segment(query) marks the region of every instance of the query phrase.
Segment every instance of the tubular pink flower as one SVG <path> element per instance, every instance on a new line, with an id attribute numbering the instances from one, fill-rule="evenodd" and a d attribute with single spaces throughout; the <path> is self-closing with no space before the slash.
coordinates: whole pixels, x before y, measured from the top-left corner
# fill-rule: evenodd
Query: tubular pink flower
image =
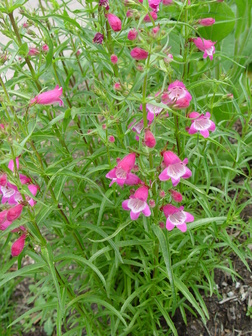
<path id="1" fill-rule="evenodd" d="M 17 219 L 21 214 L 23 209 L 23 205 L 19 204 L 15 206 L 7 211 L 7 220 L 11 222 Z"/>
<path id="2" fill-rule="evenodd" d="M 6 174 L 2 174 L 1 176 L 0 174 L 0 186 L 6 186 L 7 182 L 7 175 Z"/>
<path id="3" fill-rule="evenodd" d="M 213 61 L 213 55 L 215 52 L 215 48 L 214 46 L 216 42 L 212 42 L 211 40 L 206 40 L 199 37 L 198 38 L 194 38 L 193 41 L 196 47 L 200 50 L 204 52 L 203 57 L 203 58 L 207 58 L 208 55 L 211 61 L 212 59 Z"/>
<path id="4" fill-rule="evenodd" d="M 106 16 L 108 20 L 110 26 L 113 31 L 117 32 L 121 30 L 121 20 L 115 15 L 111 13 L 107 13 L 109 14 L 106 14 Z"/>
<path id="5" fill-rule="evenodd" d="M 163 1 L 161 0 L 148 0 L 149 4 L 149 6 L 154 12 L 158 12 L 159 10 L 159 4 Z"/>
<path id="6" fill-rule="evenodd" d="M 99 0 L 99 6 L 101 6 L 105 7 L 106 10 L 109 10 L 109 1 L 107 0 Z"/>
<path id="7" fill-rule="evenodd" d="M 214 24 L 215 23 L 215 19 L 213 18 L 202 18 L 204 19 L 199 19 L 198 22 L 200 25 L 205 26 L 210 26 Z"/>
<path id="8" fill-rule="evenodd" d="M 40 52 L 37 48 L 29 48 L 29 50 L 28 55 L 31 56 L 35 56 L 41 53 Z"/>
<path id="9" fill-rule="evenodd" d="M 188 164 L 188 159 L 184 159 L 182 162 L 176 154 L 170 151 L 167 151 L 163 153 L 164 163 L 166 167 L 159 176 L 160 181 L 166 181 L 170 179 L 171 179 L 173 186 L 175 186 L 180 182 L 180 178 L 182 178 L 186 179 L 190 177 L 191 177 L 192 173 L 190 169 L 186 167 L 187 162 Z"/>
<path id="10" fill-rule="evenodd" d="M 132 220 L 137 220 L 140 214 L 142 213 L 147 217 L 151 216 L 151 212 L 149 207 L 146 201 L 147 201 L 148 195 L 148 188 L 145 186 L 141 186 L 143 187 L 138 188 L 135 193 L 131 196 L 131 198 L 122 202 L 122 208 L 125 210 L 130 211 L 130 216 Z"/>
<path id="11" fill-rule="evenodd" d="M 168 86 L 168 90 L 162 94 L 161 99 L 162 103 L 166 104 L 169 106 L 173 106 L 173 107 L 178 109 L 187 108 L 189 105 L 192 98 L 192 97 L 188 91 L 186 90 L 185 85 L 181 82 L 177 80 L 176 81 L 172 83 Z"/>
<path id="12" fill-rule="evenodd" d="M 171 195 L 173 200 L 176 202 L 182 202 L 183 198 L 182 194 L 179 192 L 174 190 L 170 190 Z"/>
<path id="13" fill-rule="evenodd" d="M 182 206 L 178 208 L 170 204 L 163 206 L 163 211 L 167 219 L 166 222 L 166 228 L 169 232 L 170 231 L 176 226 L 181 232 L 185 232 L 187 231 L 187 227 L 186 223 L 189 222 L 193 222 L 195 217 L 188 212 L 183 211 L 184 207 Z"/>
<path id="14" fill-rule="evenodd" d="M 144 139 L 144 143 L 147 147 L 151 148 L 155 147 L 156 143 L 156 140 L 153 134 L 150 130 L 146 130 L 145 132 Z"/>
<path id="15" fill-rule="evenodd" d="M 200 115 L 198 112 L 193 112 L 189 114 L 189 118 L 191 119 L 192 123 L 190 127 L 189 129 L 188 127 L 188 133 L 191 134 L 195 134 L 196 132 L 200 132 L 201 135 L 205 138 L 209 137 L 209 130 L 213 132 L 214 131 L 216 127 L 214 122 L 210 120 L 211 114 L 208 112 L 207 111 L 205 115 L 203 114 Z"/>
<path id="16" fill-rule="evenodd" d="M 102 44 L 104 39 L 104 35 L 103 34 L 98 32 L 99 33 L 96 33 L 93 39 L 93 42 L 98 44 Z"/>
<path id="17" fill-rule="evenodd" d="M 115 64 L 117 64 L 118 60 L 118 59 L 117 55 L 113 54 L 112 54 L 110 58 L 112 63 Z"/>
<path id="18" fill-rule="evenodd" d="M 140 48 L 136 47 L 135 48 L 134 47 L 130 53 L 131 57 L 137 60 L 145 60 L 148 56 L 148 52 Z"/>
<path id="19" fill-rule="evenodd" d="M 22 234 L 13 244 L 11 248 L 11 254 L 13 257 L 17 256 L 23 251 L 25 243 L 26 234 Z"/>
<path id="20" fill-rule="evenodd" d="M 49 105 L 54 103 L 59 102 L 59 106 L 64 106 L 64 104 L 61 98 L 59 97 L 61 96 L 63 91 L 62 87 L 60 88 L 59 89 L 59 85 L 56 85 L 55 89 L 47 91 L 40 94 L 34 98 L 30 101 L 30 105 L 35 104 L 45 105 Z"/>
<path id="21" fill-rule="evenodd" d="M 45 52 L 49 51 L 49 46 L 46 44 L 45 43 L 42 47 L 42 51 Z"/>
<path id="22" fill-rule="evenodd" d="M 135 40 L 137 38 L 138 34 L 137 30 L 134 28 L 130 30 L 127 37 L 129 40 Z"/>
<path id="23" fill-rule="evenodd" d="M 135 153 L 131 153 L 126 156 L 120 161 L 118 162 L 117 166 L 107 173 L 106 178 L 108 178 L 112 180 L 111 184 L 110 182 L 110 186 L 114 183 L 116 183 L 121 186 L 125 184 L 130 184 L 130 186 L 132 182 L 138 182 L 133 184 L 138 184 L 141 180 L 137 178 L 137 179 L 130 172 L 133 168 L 135 164 L 135 160 L 136 156 Z"/>
<path id="24" fill-rule="evenodd" d="M 151 19 L 149 15 L 151 15 L 152 19 L 155 21 L 157 19 L 157 15 L 156 12 L 152 11 L 152 12 L 149 13 L 151 14 L 147 14 L 144 18 L 143 21 L 146 22 L 151 22 Z"/>
<path id="25" fill-rule="evenodd" d="M 11 160 L 10 159 L 8 166 L 9 169 L 13 172 L 14 172 L 14 160 Z M 18 157 L 15 159 L 16 161 L 16 167 L 18 171 L 19 168 L 19 158 Z"/>

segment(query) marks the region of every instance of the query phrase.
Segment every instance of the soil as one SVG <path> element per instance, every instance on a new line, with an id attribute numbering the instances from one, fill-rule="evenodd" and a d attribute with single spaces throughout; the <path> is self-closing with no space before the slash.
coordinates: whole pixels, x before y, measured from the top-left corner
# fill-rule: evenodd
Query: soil
<path id="1" fill-rule="evenodd" d="M 196 318 L 192 314 L 188 314 L 187 317 L 188 322 L 186 326 L 179 312 L 175 316 L 174 322 L 180 336 L 252 336 L 252 276 L 243 263 L 235 256 L 233 261 L 234 269 L 242 278 L 233 281 L 231 276 L 221 271 L 216 271 L 215 277 L 215 281 L 218 286 L 219 296 L 215 295 L 211 297 L 203 297 L 209 313 L 210 318 L 205 327 L 200 318 Z M 251 269 L 252 265 L 252 261 L 248 262 Z M 250 316 L 247 314 L 250 308 Z"/>

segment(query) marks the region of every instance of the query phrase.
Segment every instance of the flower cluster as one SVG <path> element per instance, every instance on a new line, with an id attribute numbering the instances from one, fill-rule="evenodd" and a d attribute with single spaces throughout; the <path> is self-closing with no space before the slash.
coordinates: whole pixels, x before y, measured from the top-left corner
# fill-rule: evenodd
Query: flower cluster
<path id="1" fill-rule="evenodd" d="M 9 182 L 6 174 L 0 174 L 0 193 L 2 196 L 1 203 L 7 205 L 6 209 L 0 212 L 0 230 L 5 231 L 12 223 L 12 222 L 19 218 L 22 212 L 24 207 L 29 205 L 33 207 L 36 203 L 32 197 L 26 196 L 27 197 L 22 196 L 17 187 L 17 186 Z M 12 246 L 11 251 L 12 256 L 18 256 L 22 251 L 24 247 L 25 241 L 27 234 L 26 228 L 24 226 L 20 226 L 12 231 L 13 232 L 22 232 L 21 236 L 14 242 Z M 33 196 L 36 196 L 37 192 L 39 188 L 37 185 L 33 184 L 30 178 L 22 174 L 19 174 L 19 180 L 22 185 L 26 184 L 29 190 Z M 16 163 L 12 160 L 9 163 L 8 168 L 12 171 L 14 171 L 14 165 L 16 164 L 16 169 L 19 170 L 19 160 L 17 157 L 15 160 Z"/>
<path id="2" fill-rule="evenodd" d="M 157 203 L 154 199 L 149 200 L 149 205 L 147 202 L 149 190 L 152 190 L 152 183 L 149 185 L 141 180 L 137 175 L 130 172 L 135 167 L 136 153 L 130 153 L 121 160 L 119 159 L 117 166 L 108 172 L 106 177 L 112 180 L 110 186 L 115 183 L 122 187 L 125 185 L 141 185 L 127 200 L 123 201 L 122 206 L 124 210 L 130 211 L 130 216 L 132 220 L 137 220 L 141 213 L 148 218 L 151 214 L 150 208 L 155 208 Z M 180 159 L 178 155 L 170 150 L 161 152 L 162 158 L 161 171 L 157 177 L 160 183 L 170 180 L 174 188 L 177 186 L 181 180 L 190 178 L 192 174 L 191 170 L 187 166 L 188 162 L 188 158 Z M 162 104 L 166 105 L 173 109 L 180 110 L 187 108 L 190 104 L 192 97 L 183 82 L 176 80 L 168 86 L 167 91 L 155 93 L 155 100 L 160 97 Z M 136 140 L 138 139 L 144 129 L 143 145 L 149 148 L 154 148 L 156 144 L 156 140 L 154 135 L 150 129 L 152 122 L 156 118 L 163 112 L 164 108 L 159 106 L 157 101 L 157 105 L 150 103 L 146 103 L 147 119 L 149 123 L 148 127 L 144 127 L 143 119 L 138 122 L 134 119 L 129 126 L 132 130 L 137 133 Z M 171 204 L 163 204 L 160 209 L 166 217 L 166 228 L 169 231 L 176 227 L 183 233 L 187 230 L 186 222 L 191 222 L 195 219 L 190 213 L 185 211 L 183 206 L 177 207 Z M 215 131 L 215 126 L 214 122 L 210 120 L 210 113 L 201 114 L 197 112 L 192 112 L 187 116 L 191 122 L 191 126 L 186 128 L 189 134 L 193 134 L 198 132 L 206 139 L 209 135 L 209 131 Z M 183 199 L 182 195 L 178 190 L 169 189 L 170 200 L 180 203 Z M 161 200 L 166 197 L 166 193 L 162 189 L 159 193 Z M 144 110 L 141 104 L 140 109 Z"/>

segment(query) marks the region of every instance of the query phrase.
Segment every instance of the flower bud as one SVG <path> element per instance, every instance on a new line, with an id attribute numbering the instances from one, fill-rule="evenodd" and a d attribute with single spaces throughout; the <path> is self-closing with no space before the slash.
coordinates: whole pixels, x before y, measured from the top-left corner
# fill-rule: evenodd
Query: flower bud
<path id="1" fill-rule="evenodd" d="M 20 236 L 13 244 L 11 248 L 11 255 L 14 257 L 19 255 L 23 250 L 25 242 L 26 234 L 24 234 Z"/>
<path id="2" fill-rule="evenodd" d="M 155 138 L 153 134 L 150 130 L 146 130 L 145 133 L 144 139 L 144 143 L 147 147 L 151 148 L 155 147 L 156 143 L 156 142 Z"/>
<path id="3" fill-rule="evenodd" d="M 96 33 L 93 39 L 93 42 L 98 44 L 102 44 L 104 39 L 104 35 L 98 32 L 99 33 Z"/>
<path id="4" fill-rule="evenodd" d="M 165 191 L 161 190 L 159 194 L 160 197 L 163 198 L 165 197 Z"/>
<path id="5" fill-rule="evenodd" d="M 122 89 L 121 84 L 118 82 L 117 81 L 114 85 L 114 89 L 117 91 L 121 91 Z"/>
<path id="6" fill-rule="evenodd" d="M 163 0 L 163 5 L 171 5 L 173 2 L 173 0 Z"/>
<path id="7" fill-rule="evenodd" d="M 162 229 L 164 229 L 165 225 L 164 222 L 159 222 L 159 227 Z"/>
<path id="8" fill-rule="evenodd" d="M 155 21 L 157 18 L 157 14 L 156 13 L 152 11 L 151 13 L 150 11 L 150 14 L 153 20 Z M 144 18 L 143 21 L 146 22 L 151 22 L 151 19 L 148 13 Z"/>
<path id="9" fill-rule="evenodd" d="M 2 174 L 1 176 L 0 174 L 0 186 L 5 186 L 7 183 L 7 178 L 6 174 Z"/>
<path id="10" fill-rule="evenodd" d="M 115 15 L 111 13 L 108 13 L 106 16 L 108 20 L 110 26 L 113 31 L 117 32 L 121 30 L 121 20 Z"/>
<path id="11" fill-rule="evenodd" d="M 112 143 L 116 142 L 115 141 L 115 137 L 111 135 L 111 136 L 108 137 L 108 141 Z"/>
<path id="12" fill-rule="evenodd" d="M 152 199 L 150 199 L 149 202 L 149 206 L 152 208 L 156 207 L 155 206 L 155 201 Z"/>
<path id="13" fill-rule="evenodd" d="M 143 49 L 137 47 L 132 49 L 131 53 L 130 53 L 132 58 L 138 60 L 145 60 L 148 56 L 148 52 Z"/>
<path id="14" fill-rule="evenodd" d="M 172 62 L 173 58 L 173 55 L 172 54 L 168 54 L 166 58 L 164 58 L 164 62 L 168 64 L 171 62 Z"/>
<path id="15" fill-rule="evenodd" d="M 8 210 L 7 215 L 7 220 L 12 222 L 13 221 L 17 219 L 21 214 L 22 213 L 23 205 L 19 204 L 17 205 L 12 208 Z"/>
<path id="16" fill-rule="evenodd" d="M 40 54 L 39 50 L 36 48 L 29 48 L 29 50 L 28 55 L 31 56 L 35 56 L 39 54 Z"/>
<path id="17" fill-rule="evenodd" d="M 174 201 L 177 202 L 182 202 L 183 198 L 182 194 L 177 191 L 173 190 L 170 190 L 171 195 Z"/>
<path id="18" fill-rule="evenodd" d="M 114 54 L 112 54 L 110 60 L 111 58 L 111 62 L 114 64 L 117 64 L 118 62 L 118 57 Z"/>
<path id="19" fill-rule="evenodd" d="M 204 19 L 199 19 L 198 22 L 200 25 L 205 26 L 210 26 L 214 24 L 215 23 L 215 19 L 211 18 L 202 18 Z"/>
<path id="20" fill-rule="evenodd" d="M 42 47 L 42 51 L 44 52 L 48 52 L 49 50 L 49 48 L 47 44 L 44 44 Z"/>
<path id="21" fill-rule="evenodd" d="M 138 34 L 137 30 L 134 28 L 130 30 L 127 37 L 129 40 L 135 40 L 137 38 Z"/>

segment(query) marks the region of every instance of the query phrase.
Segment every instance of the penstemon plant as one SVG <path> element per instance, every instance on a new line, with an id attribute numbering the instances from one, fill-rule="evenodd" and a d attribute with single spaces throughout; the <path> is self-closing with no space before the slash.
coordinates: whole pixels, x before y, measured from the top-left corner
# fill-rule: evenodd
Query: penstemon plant
<path id="1" fill-rule="evenodd" d="M 65 1 L 39 0 L 36 9 L 32 10 L 27 0 L 0 0 L 1 42 L 0 110 L 1 160 L 0 186 L 1 202 L 0 220 L 2 261 L 0 287 L 14 286 L 24 278 L 29 282 L 31 308 L 5 321 L 5 328 L 12 336 L 12 330 L 30 331 L 36 321 L 40 321 L 48 335 L 109 335 L 178 335 L 173 315 L 179 311 L 186 324 L 188 311 L 200 316 L 205 325 L 209 316 L 202 294 L 211 295 L 217 291 L 213 273 L 217 268 L 238 276 L 232 266 L 232 253 L 237 254 L 249 270 L 246 258 L 250 258 L 251 227 L 242 219 L 241 212 L 251 201 L 251 89 L 247 69 L 251 61 L 252 32 L 250 15 L 252 8 L 250 1 L 186 0 Z M 237 184 L 234 179 L 238 175 L 242 175 L 242 184 Z M 241 124 L 239 133 L 234 129 Z"/>

